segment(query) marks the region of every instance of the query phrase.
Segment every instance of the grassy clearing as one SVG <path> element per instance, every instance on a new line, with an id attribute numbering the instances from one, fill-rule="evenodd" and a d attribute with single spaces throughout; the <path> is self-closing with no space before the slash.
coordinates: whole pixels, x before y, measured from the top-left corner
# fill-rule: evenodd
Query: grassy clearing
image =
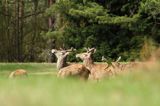
<path id="1" fill-rule="evenodd" d="M 55 74 L 33 74 L 36 73 L 51 72 L 56 73 L 55 65 L 51 64 L 31 63 L 20 64 L 14 63 L 9 64 L 1 63 L 0 66 L 0 106 L 59 106 L 63 105 L 72 106 L 126 106 L 160 106 L 160 72 L 158 67 L 153 70 L 148 72 L 144 71 L 139 71 L 115 77 L 115 78 L 106 79 L 98 83 L 90 81 L 83 81 L 76 79 L 69 78 L 67 79 L 62 79 L 56 78 Z M 7 77 L 10 71 L 18 68 L 22 68 L 28 70 L 29 74 L 28 78 L 24 78 L 8 79 Z"/>
<path id="2" fill-rule="evenodd" d="M 56 68 L 55 64 L 43 63 L 0 63 L 0 75 L 7 77 L 8 77 L 8 76 L 10 72 L 15 70 L 18 69 L 24 69 L 28 71 L 29 73 L 29 74 L 33 75 L 31 74 L 36 74 L 43 73 L 41 74 L 46 73 L 54 73 L 56 72 Z"/>

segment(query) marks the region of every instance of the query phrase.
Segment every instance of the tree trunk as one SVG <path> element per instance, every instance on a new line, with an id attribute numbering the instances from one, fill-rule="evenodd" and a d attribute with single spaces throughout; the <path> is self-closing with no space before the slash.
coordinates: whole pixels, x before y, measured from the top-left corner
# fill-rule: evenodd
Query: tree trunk
<path id="1" fill-rule="evenodd" d="M 37 27 L 37 15 L 35 15 L 33 15 L 33 24 L 34 30 L 31 40 L 30 51 L 29 49 L 30 52 L 29 61 L 33 62 L 35 59 L 35 51 L 34 46 L 35 48 L 35 42 L 36 38 L 38 35 L 37 30 L 38 32 Z M 37 12 L 38 6 L 38 0 L 36 0 L 32 3 L 34 3 L 34 11 L 33 9 L 34 13 L 35 14 Z"/>
<path id="2" fill-rule="evenodd" d="M 49 17 L 48 20 L 48 26 L 49 30 L 53 28 L 54 24 L 54 19 L 51 17 Z M 49 49 L 50 50 L 52 49 L 55 48 L 55 40 L 54 39 L 50 39 L 49 42 L 49 46 L 50 44 Z M 49 62 L 55 62 L 56 58 L 54 54 L 50 54 L 50 55 L 49 59 L 50 57 Z M 50 7 L 54 2 L 55 4 L 55 0 L 48 0 L 48 7 Z"/>
<path id="3" fill-rule="evenodd" d="M 14 13 L 15 17 L 14 15 L 15 19 L 15 26 L 14 30 L 15 36 L 14 43 L 15 41 L 14 45 L 15 43 L 15 52 L 16 50 L 15 54 L 15 58 L 16 56 L 15 60 L 19 62 L 22 62 L 23 60 L 23 29 L 24 25 L 22 24 L 24 24 L 23 20 L 24 12 L 24 1 L 22 0 L 15 0 L 15 15 Z"/>
<path id="4" fill-rule="evenodd" d="M 53 26 L 53 19 L 54 18 L 50 17 L 48 19 L 48 26 L 50 30 Z M 49 7 L 56 1 L 53 0 L 48 0 L 48 7 Z"/>

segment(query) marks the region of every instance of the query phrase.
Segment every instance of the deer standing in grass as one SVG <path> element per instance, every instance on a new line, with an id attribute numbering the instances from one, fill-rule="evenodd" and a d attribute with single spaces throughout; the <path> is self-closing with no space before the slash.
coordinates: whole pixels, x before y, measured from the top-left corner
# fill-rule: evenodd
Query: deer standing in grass
<path id="1" fill-rule="evenodd" d="M 58 50 L 54 49 L 52 49 L 52 53 L 54 53 L 57 58 L 57 69 L 59 70 L 57 76 L 60 77 L 76 76 L 78 76 L 83 79 L 88 79 L 89 73 L 90 73 L 88 69 L 82 64 L 78 64 L 74 63 L 70 64 L 66 62 L 67 56 L 73 51 L 75 50 L 72 48 L 67 50 L 62 49 Z"/>
<path id="2" fill-rule="evenodd" d="M 98 64 L 94 63 L 93 58 L 92 60 L 92 56 L 96 51 L 96 49 L 95 48 L 91 48 L 90 50 L 90 48 L 86 48 L 87 52 L 81 53 L 76 55 L 76 57 L 81 59 L 82 61 L 83 59 L 83 63 L 86 68 L 90 71 L 89 79 L 98 80 L 102 79 L 103 78 L 111 75 L 112 73 L 110 69 L 111 68 L 106 68 L 110 65 L 105 63 L 106 64 Z"/>

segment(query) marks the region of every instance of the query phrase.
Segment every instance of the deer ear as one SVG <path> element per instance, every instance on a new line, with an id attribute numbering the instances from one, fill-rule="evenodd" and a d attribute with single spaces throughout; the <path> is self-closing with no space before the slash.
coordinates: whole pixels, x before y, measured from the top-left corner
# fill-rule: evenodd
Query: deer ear
<path id="1" fill-rule="evenodd" d="M 88 51 L 92 53 L 92 54 L 96 52 L 96 49 L 94 48 L 92 48 Z"/>
<path id="2" fill-rule="evenodd" d="M 75 50 L 72 46 L 71 48 L 65 51 L 69 52 L 73 52 L 77 50 L 76 49 Z"/>
<path id="3" fill-rule="evenodd" d="M 62 50 L 60 51 L 64 50 L 61 46 L 59 49 L 60 50 Z"/>
<path id="4" fill-rule="evenodd" d="M 88 52 L 89 51 L 87 47 L 84 47 L 84 49 Z"/>
<path id="5" fill-rule="evenodd" d="M 66 52 L 65 55 L 66 56 L 70 54 L 72 52 Z"/>
<path id="6" fill-rule="evenodd" d="M 97 52 L 96 51 L 95 47 L 93 50 L 93 53 Z"/>
<path id="7" fill-rule="evenodd" d="M 56 53 L 58 51 L 56 49 L 52 49 L 51 52 L 52 53 Z"/>

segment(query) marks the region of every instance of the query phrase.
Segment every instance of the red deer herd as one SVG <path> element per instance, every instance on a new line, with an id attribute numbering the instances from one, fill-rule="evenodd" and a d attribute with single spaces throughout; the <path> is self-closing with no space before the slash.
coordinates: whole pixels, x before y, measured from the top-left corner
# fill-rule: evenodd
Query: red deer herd
<path id="1" fill-rule="evenodd" d="M 124 72 L 133 70 L 134 69 L 140 67 L 145 67 L 145 69 L 148 65 L 148 63 L 146 62 L 133 62 L 123 63 L 119 62 L 121 58 L 120 56 L 116 61 L 112 62 L 107 62 L 107 60 L 103 55 L 102 58 L 103 63 L 95 63 L 93 59 L 93 55 L 96 51 L 96 49 L 94 48 L 85 48 L 86 52 L 81 53 L 76 55 L 76 58 L 82 59 L 83 63 L 68 63 L 67 60 L 67 56 L 71 53 L 75 51 L 76 50 L 72 48 L 67 50 L 60 48 L 59 50 L 55 49 L 53 49 L 52 48 L 51 53 L 55 54 L 55 55 L 57 59 L 57 63 L 56 65 L 58 70 L 57 77 L 62 77 L 60 78 L 69 77 L 75 77 L 86 80 L 94 80 L 98 81 L 104 78 L 107 78 L 118 75 Z M 9 78 L 13 78 L 17 76 L 27 76 L 27 71 L 22 69 L 20 69 L 13 71 L 9 76 Z M 153 55 L 150 59 L 155 60 L 154 56 Z M 160 54 L 160 50 L 159 50 L 156 56 Z M 150 62 L 149 64 L 151 64 Z"/>
<path id="2" fill-rule="evenodd" d="M 76 55 L 76 58 L 80 58 L 83 62 L 82 64 L 80 63 L 67 63 L 66 61 L 67 57 L 70 53 L 74 51 L 74 49 L 72 48 L 67 50 L 63 49 L 57 50 L 56 49 L 52 49 L 52 53 L 54 53 L 57 58 L 57 69 L 59 70 L 57 76 L 60 77 L 76 76 L 77 76 L 83 79 L 99 80 L 103 78 L 113 76 L 119 73 L 119 72 L 127 70 L 130 66 L 130 64 L 123 64 L 119 63 L 119 61 L 121 57 L 118 58 L 117 61 L 113 62 L 110 63 L 112 64 L 104 63 L 95 63 L 93 59 L 93 55 L 96 51 L 96 49 L 94 48 L 85 48 L 86 50 L 86 52 L 82 53 Z M 102 59 L 103 61 L 106 60 L 104 57 Z"/>

